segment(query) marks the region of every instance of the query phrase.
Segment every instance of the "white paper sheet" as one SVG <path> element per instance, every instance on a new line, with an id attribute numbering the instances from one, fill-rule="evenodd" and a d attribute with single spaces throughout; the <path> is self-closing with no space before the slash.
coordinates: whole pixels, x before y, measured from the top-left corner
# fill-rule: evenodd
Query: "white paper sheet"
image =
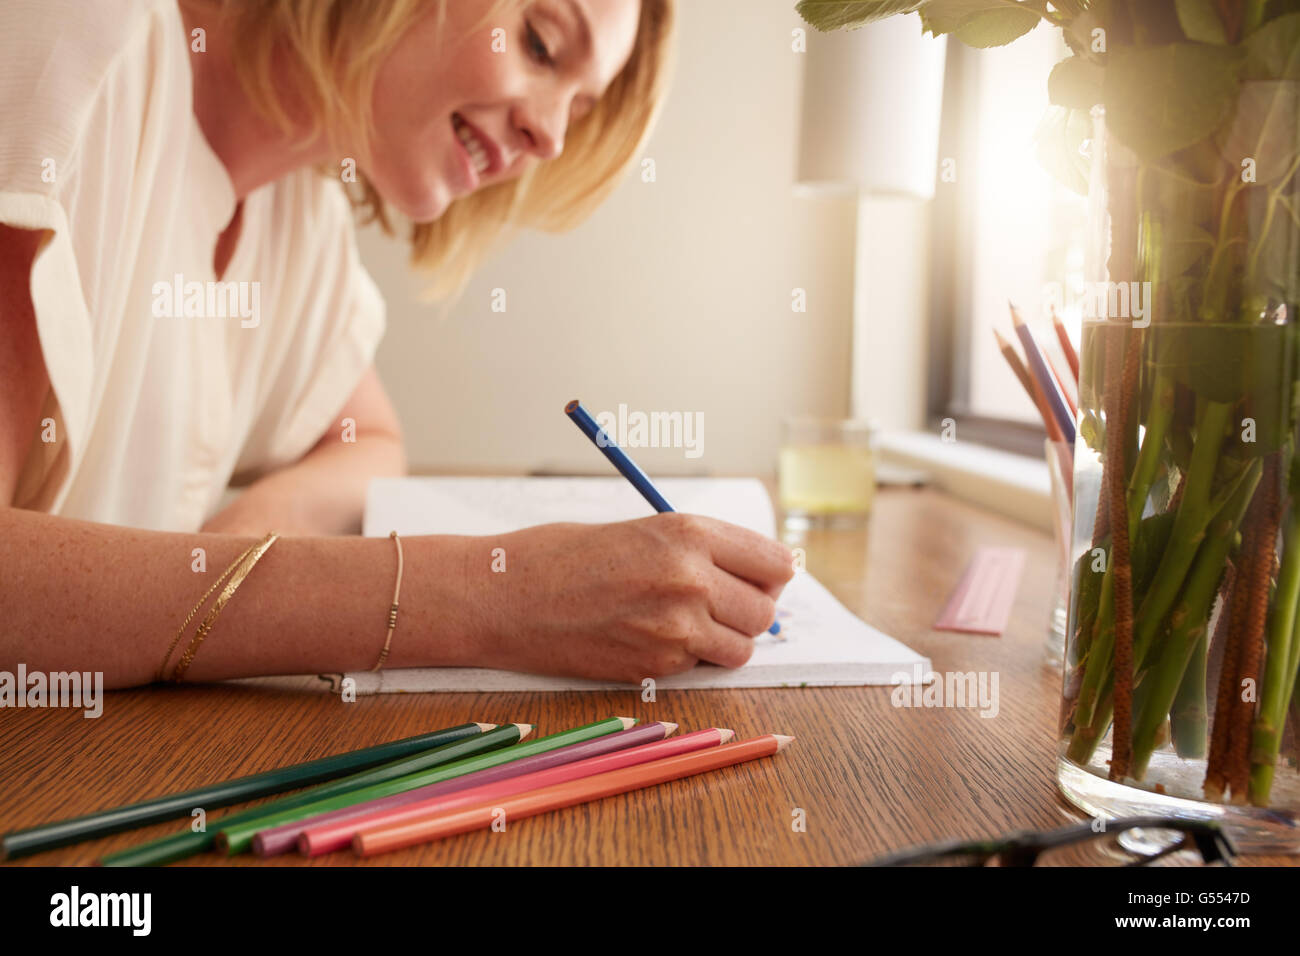
<path id="1" fill-rule="evenodd" d="M 654 512 L 623 478 L 437 478 L 378 479 L 370 485 L 364 534 L 381 537 L 395 529 L 401 534 L 497 534 L 531 525 L 561 521 L 609 522 L 645 516 Z M 660 689 L 904 684 L 931 670 L 928 659 L 861 621 L 807 572 L 798 572 L 777 601 L 783 639 L 766 634 L 756 638 L 755 652 L 747 664 L 737 670 L 702 664 L 684 674 L 655 681 Z M 625 689 L 631 685 L 476 668 L 424 668 L 352 673 L 357 693 L 446 691 L 451 692 Z M 767 491 L 757 479 L 681 479 L 657 479 L 656 485 L 677 510 L 717 517 L 774 537 L 775 521 Z"/>

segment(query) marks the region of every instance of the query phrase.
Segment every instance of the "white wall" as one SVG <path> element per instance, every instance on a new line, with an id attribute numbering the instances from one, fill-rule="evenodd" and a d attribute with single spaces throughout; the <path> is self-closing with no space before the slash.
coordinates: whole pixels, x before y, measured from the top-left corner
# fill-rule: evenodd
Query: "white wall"
<path id="1" fill-rule="evenodd" d="M 525 235 L 484 266 L 445 321 L 415 297 L 420 281 L 407 273 L 405 245 L 368 228 L 361 237 L 363 257 L 388 299 L 389 328 L 376 363 L 403 420 L 413 468 L 514 471 L 545 467 L 603 473 L 604 463 L 561 412 L 567 399 L 580 398 L 593 413 L 625 403 L 633 410 L 703 412 L 703 457 L 688 461 L 680 449 L 640 449 L 635 456 L 650 473 L 773 473 L 782 414 L 849 414 L 853 248 L 857 209 L 852 198 L 797 199 L 793 196 L 801 57 L 791 49 L 791 30 L 801 25 L 792 0 L 685 0 L 679 3 L 678 64 L 669 101 L 643 156 L 655 159 L 657 182 L 642 183 L 637 169 L 590 221 L 566 236 Z M 508 312 L 491 312 L 491 289 L 506 289 Z M 791 289 L 807 290 L 807 313 L 791 311 Z"/>

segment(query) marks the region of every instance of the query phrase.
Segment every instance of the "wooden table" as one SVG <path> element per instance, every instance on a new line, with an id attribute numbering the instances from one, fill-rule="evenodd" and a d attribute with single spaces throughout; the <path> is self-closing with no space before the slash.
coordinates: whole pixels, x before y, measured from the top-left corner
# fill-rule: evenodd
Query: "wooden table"
<path id="1" fill-rule="evenodd" d="M 1055 570 L 1051 538 L 1041 532 L 974 508 L 935 490 L 882 490 L 867 532 L 823 532 L 804 540 L 810 570 L 865 620 L 929 656 L 935 671 L 998 671 L 1000 712 L 986 719 L 975 708 L 894 708 L 889 687 L 821 688 L 660 692 L 655 703 L 642 703 L 639 692 L 380 695 L 344 704 L 316 677 L 112 692 L 96 721 L 66 709 L 0 711 L 0 829 L 5 831 L 471 720 L 533 722 L 543 734 L 615 714 L 675 721 L 684 729 L 729 726 L 742 738 L 774 731 L 799 738 L 778 756 L 509 825 L 504 833 L 482 831 L 366 861 L 338 853 L 307 862 L 296 856 L 276 858 L 276 864 L 547 864 L 612 865 L 851 864 L 920 842 L 1059 826 L 1083 818 L 1058 795 L 1055 772 L 1055 740 L 1060 674 L 1044 664 L 1045 631 Z M 1011 545 L 1027 549 L 1028 557 L 1008 631 L 1001 638 L 943 633 L 929 628 L 978 545 Z M 17 864 L 88 864 L 110 851 L 185 828 L 189 821 L 176 821 L 18 860 Z M 257 858 L 204 855 L 188 863 L 259 865 Z M 1242 863 L 1297 863 L 1294 857 L 1255 857 Z M 796 809 L 804 811 L 806 833 L 791 827 Z"/>

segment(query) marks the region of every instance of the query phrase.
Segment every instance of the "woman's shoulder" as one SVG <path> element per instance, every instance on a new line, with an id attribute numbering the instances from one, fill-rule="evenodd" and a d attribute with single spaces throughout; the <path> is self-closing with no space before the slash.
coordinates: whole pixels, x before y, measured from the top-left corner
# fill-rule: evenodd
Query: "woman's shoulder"
<path id="1" fill-rule="evenodd" d="M 154 99 L 159 84 L 174 86 L 185 83 L 188 67 L 183 24 L 176 0 L 5 0 L 0 5 L 0 121 L 11 161 L 16 153 L 22 166 L 1 169 L 0 188 L 31 187 L 33 191 L 48 192 L 39 185 L 53 181 L 48 169 L 51 160 L 57 169 L 72 158 L 97 109 L 135 110 Z M 41 161 L 33 171 L 33 159 Z"/>
<path id="2" fill-rule="evenodd" d="M 0 76 L 4 92 L 16 88 L 36 92 L 46 89 L 55 77 L 65 79 L 64 90 L 79 87 L 93 91 L 121 60 L 141 51 L 137 45 L 147 37 L 167 31 L 168 49 L 179 48 L 184 27 L 176 0 L 6 0 L 0 7 Z"/>

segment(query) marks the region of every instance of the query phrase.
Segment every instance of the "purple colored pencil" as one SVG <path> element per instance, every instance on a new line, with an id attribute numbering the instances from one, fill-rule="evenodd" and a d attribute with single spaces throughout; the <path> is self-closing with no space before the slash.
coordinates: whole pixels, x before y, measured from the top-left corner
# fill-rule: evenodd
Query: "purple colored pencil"
<path id="1" fill-rule="evenodd" d="M 676 723 L 654 722 L 551 751 L 389 796 L 367 801 L 259 831 L 253 839 L 253 852 L 262 857 L 277 855 L 296 848 L 299 834 L 304 830 L 328 822 L 343 820 L 547 769 L 664 739 L 677 729 Z"/>
<path id="2" fill-rule="evenodd" d="M 1045 359 L 1029 329 L 1020 316 L 1014 305 L 1011 305 L 1011 312 L 1016 333 L 1020 339 L 1031 371 L 1040 386 L 1052 413 L 1060 425 L 1065 440 L 1068 445 L 1073 446 L 1076 435 L 1074 418 L 1052 374 L 1048 369 Z"/>

